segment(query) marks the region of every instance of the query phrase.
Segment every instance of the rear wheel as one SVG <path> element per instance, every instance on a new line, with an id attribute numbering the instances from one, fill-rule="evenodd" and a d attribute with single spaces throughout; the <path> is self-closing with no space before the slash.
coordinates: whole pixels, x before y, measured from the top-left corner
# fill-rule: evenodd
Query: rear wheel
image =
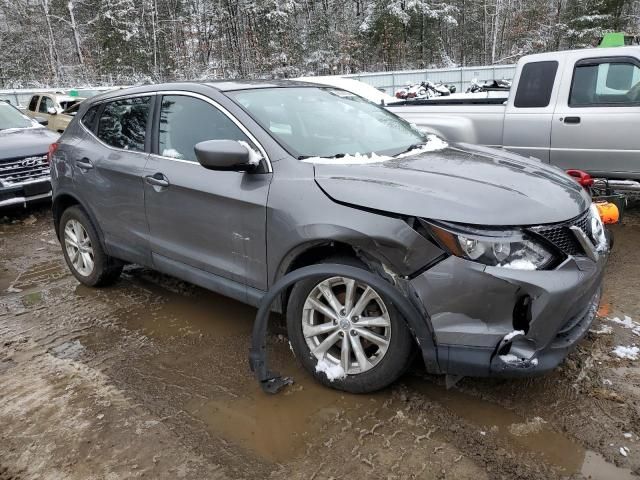
<path id="1" fill-rule="evenodd" d="M 406 369 L 410 361 L 413 346 L 411 335 L 403 319 L 393 306 L 373 288 L 365 283 L 346 277 L 335 276 L 319 280 L 315 279 L 298 282 L 291 292 L 287 310 L 287 328 L 293 350 L 304 367 L 325 385 L 354 393 L 367 393 L 383 388 L 395 381 Z M 348 258 L 328 259 L 325 263 L 342 263 L 366 269 L 360 262 Z"/>
<path id="2" fill-rule="evenodd" d="M 110 285 L 118 279 L 123 267 L 122 262 L 107 255 L 104 251 L 95 228 L 82 208 L 78 206 L 72 206 L 63 212 L 60 222 L 60 234 L 65 260 L 73 275 L 83 284 L 94 287 Z"/>

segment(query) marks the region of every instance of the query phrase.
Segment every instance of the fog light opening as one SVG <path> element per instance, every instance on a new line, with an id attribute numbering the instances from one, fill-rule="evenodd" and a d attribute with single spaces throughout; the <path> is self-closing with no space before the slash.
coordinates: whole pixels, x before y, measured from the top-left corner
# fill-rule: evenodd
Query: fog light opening
<path id="1" fill-rule="evenodd" d="M 528 295 L 524 295 L 519 297 L 514 307 L 513 314 L 513 326 L 515 330 L 522 330 L 526 334 L 528 333 L 532 317 L 531 311 L 532 301 L 531 297 Z"/>
<path id="2" fill-rule="evenodd" d="M 503 344 L 499 346 L 498 352 L 497 352 L 499 356 L 503 356 L 509 354 L 510 351 L 512 346 L 512 342 L 508 342 Z"/>

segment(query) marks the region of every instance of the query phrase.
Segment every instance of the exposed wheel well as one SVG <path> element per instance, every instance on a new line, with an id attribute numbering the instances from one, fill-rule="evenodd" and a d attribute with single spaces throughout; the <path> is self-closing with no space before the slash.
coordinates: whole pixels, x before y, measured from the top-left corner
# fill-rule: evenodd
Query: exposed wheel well
<path id="1" fill-rule="evenodd" d="M 310 265 L 314 265 L 327 258 L 335 256 L 349 257 L 358 258 L 356 251 L 351 245 L 345 243 L 332 241 L 326 241 L 328 242 L 318 243 L 299 253 L 295 257 L 289 264 L 286 270 L 282 271 L 279 276 L 282 276 L 294 270 Z M 286 289 L 281 296 L 281 300 L 280 310 L 283 314 L 286 313 L 286 308 L 292 287 Z"/>

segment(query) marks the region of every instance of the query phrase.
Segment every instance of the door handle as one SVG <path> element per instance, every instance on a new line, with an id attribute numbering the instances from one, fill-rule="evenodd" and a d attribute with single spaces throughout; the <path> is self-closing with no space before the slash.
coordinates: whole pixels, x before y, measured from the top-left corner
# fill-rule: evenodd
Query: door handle
<path id="1" fill-rule="evenodd" d="M 167 187 L 171 184 L 170 183 L 166 176 L 160 173 L 155 173 L 157 174 L 145 176 L 145 181 L 149 184 L 154 186 L 163 187 Z"/>
<path id="2" fill-rule="evenodd" d="M 567 124 L 580 124 L 581 120 L 581 118 L 576 116 L 569 116 L 564 118 L 564 123 Z"/>
<path id="3" fill-rule="evenodd" d="M 88 170 L 93 168 L 93 164 L 92 164 L 91 160 L 86 157 L 81 158 L 83 159 L 77 160 L 75 161 L 77 167 L 83 170 Z"/>

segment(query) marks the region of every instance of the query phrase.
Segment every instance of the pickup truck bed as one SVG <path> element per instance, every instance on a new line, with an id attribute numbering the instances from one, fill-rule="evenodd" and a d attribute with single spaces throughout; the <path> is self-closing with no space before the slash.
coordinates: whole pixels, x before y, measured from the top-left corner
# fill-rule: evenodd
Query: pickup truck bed
<path id="1" fill-rule="evenodd" d="M 492 98 L 413 101 L 389 104 L 388 109 L 424 129 L 440 135 L 452 142 L 465 142 L 505 148 L 527 156 L 532 156 L 565 169 L 581 169 L 599 177 L 640 180 L 640 52 L 640 46 L 590 49 L 546 53 L 523 57 L 519 62 L 508 100 Z"/>

